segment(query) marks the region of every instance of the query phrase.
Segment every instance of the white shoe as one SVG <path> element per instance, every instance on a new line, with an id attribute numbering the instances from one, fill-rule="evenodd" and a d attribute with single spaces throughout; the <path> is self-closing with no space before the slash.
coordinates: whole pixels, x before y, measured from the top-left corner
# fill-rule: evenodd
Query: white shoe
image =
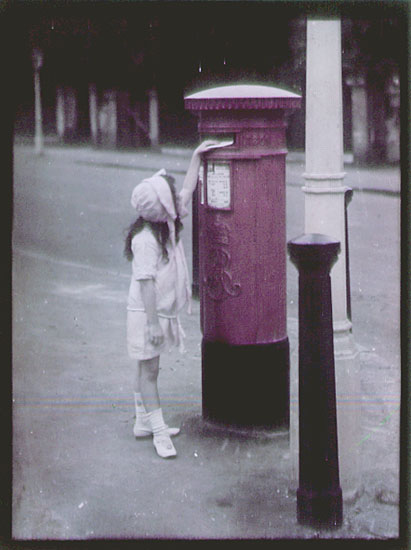
<path id="1" fill-rule="evenodd" d="M 162 432 L 153 436 L 153 443 L 158 455 L 163 458 L 168 458 L 175 457 L 177 454 L 176 450 L 172 442 L 170 437 L 167 432 Z"/>
<path id="2" fill-rule="evenodd" d="M 138 438 L 151 436 L 153 434 L 152 429 L 148 420 L 146 416 L 141 415 L 137 415 L 135 423 L 133 429 L 134 437 Z M 169 436 L 177 436 L 180 432 L 180 428 L 167 427 L 167 432 Z"/>

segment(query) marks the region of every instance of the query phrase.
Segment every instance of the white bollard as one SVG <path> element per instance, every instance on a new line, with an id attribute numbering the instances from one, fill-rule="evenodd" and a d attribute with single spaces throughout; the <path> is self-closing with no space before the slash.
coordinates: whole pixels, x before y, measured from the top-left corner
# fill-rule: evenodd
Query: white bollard
<path id="1" fill-rule="evenodd" d="M 43 63 L 43 52 L 38 48 L 33 48 L 32 55 L 32 61 L 34 72 L 34 100 L 35 122 L 35 134 L 34 138 L 35 152 L 39 155 L 43 153 L 44 146 L 42 114 L 41 93 L 40 70 Z"/>
<path id="2" fill-rule="evenodd" d="M 89 109 L 90 131 L 91 137 L 93 145 L 98 145 L 98 101 L 97 88 L 94 83 L 89 83 Z"/>
<path id="3" fill-rule="evenodd" d="M 347 79 L 347 83 L 350 87 L 351 91 L 352 115 L 352 148 L 355 163 L 362 163 L 367 160 L 369 143 L 368 128 L 368 99 L 365 78 L 358 77 Z"/>
<path id="4" fill-rule="evenodd" d="M 150 143 L 152 147 L 157 147 L 159 144 L 159 108 L 158 95 L 156 89 L 151 89 L 149 92 L 149 135 Z"/>

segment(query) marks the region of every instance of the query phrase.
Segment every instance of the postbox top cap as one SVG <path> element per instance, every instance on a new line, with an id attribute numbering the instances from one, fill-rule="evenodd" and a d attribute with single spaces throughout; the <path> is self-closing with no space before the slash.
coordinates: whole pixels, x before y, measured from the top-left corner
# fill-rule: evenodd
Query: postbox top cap
<path id="1" fill-rule="evenodd" d="M 194 109 L 253 109 L 288 108 L 298 107 L 300 104 L 301 96 L 283 89 L 270 86 L 260 85 L 247 85 L 235 85 L 221 86 L 201 91 L 185 97 L 186 107 Z"/>

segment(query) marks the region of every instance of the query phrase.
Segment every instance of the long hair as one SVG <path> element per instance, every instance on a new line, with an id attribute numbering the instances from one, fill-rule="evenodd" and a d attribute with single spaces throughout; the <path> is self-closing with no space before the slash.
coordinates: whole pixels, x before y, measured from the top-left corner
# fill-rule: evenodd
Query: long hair
<path id="1" fill-rule="evenodd" d="M 179 241 L 180 233 L 183 228 L 183 225 L 181 221 L 180 217 L 178 213 L 177 202 L 177 197 L 175 185 L 175 179 L 174 177 L 169 175 L 164 175 L 166 176 L 163 176 L 169 185 L 173 200 L 177 216 L 174 223 L 175 223 L 176 240 L 177 242 Z"/>
<path id="2" fill-rule="evenodd" d="M 166 246 L 169 239 L 169 230 L 167 222 L 152 222 L 139 217 L 129 226 L 125 240 L 124 254 L 128 261 L 132 261 L 133 257 L 132 246 L 132 239 L 137 234 L 145 227 L 149 227 L 155 237 L 161 248 L 163 258 L 168 262 L 168 254 Z M 163 176 L 169 185 L 173 199 L 174 204 L 177 212 L 177 200 L 175 186 L 175 179 L 171 176 L 167 175 Z M 176 241 L 178 242 L 183 225 L 178 214 L 175 221 Z"/>

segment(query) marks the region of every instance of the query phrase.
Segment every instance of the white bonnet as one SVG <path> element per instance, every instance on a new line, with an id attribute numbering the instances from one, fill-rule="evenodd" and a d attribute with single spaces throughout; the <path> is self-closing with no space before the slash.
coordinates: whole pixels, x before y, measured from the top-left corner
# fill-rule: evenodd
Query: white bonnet
<path id="1" fill-rule="evenodd" d="M 172 194 L 168 183 L 162 176 L 166 175 L 165 169 L 161 169 L 152 176 L 141 181 L 133 190 L 131 198 L 131 204 L 136 210 L 138 215 L 151 221 L 162 221 L 161 216 L 162 210 L 160 205 L 162 205 L 170 217 L 175 220 L 177 216 Z"/>

